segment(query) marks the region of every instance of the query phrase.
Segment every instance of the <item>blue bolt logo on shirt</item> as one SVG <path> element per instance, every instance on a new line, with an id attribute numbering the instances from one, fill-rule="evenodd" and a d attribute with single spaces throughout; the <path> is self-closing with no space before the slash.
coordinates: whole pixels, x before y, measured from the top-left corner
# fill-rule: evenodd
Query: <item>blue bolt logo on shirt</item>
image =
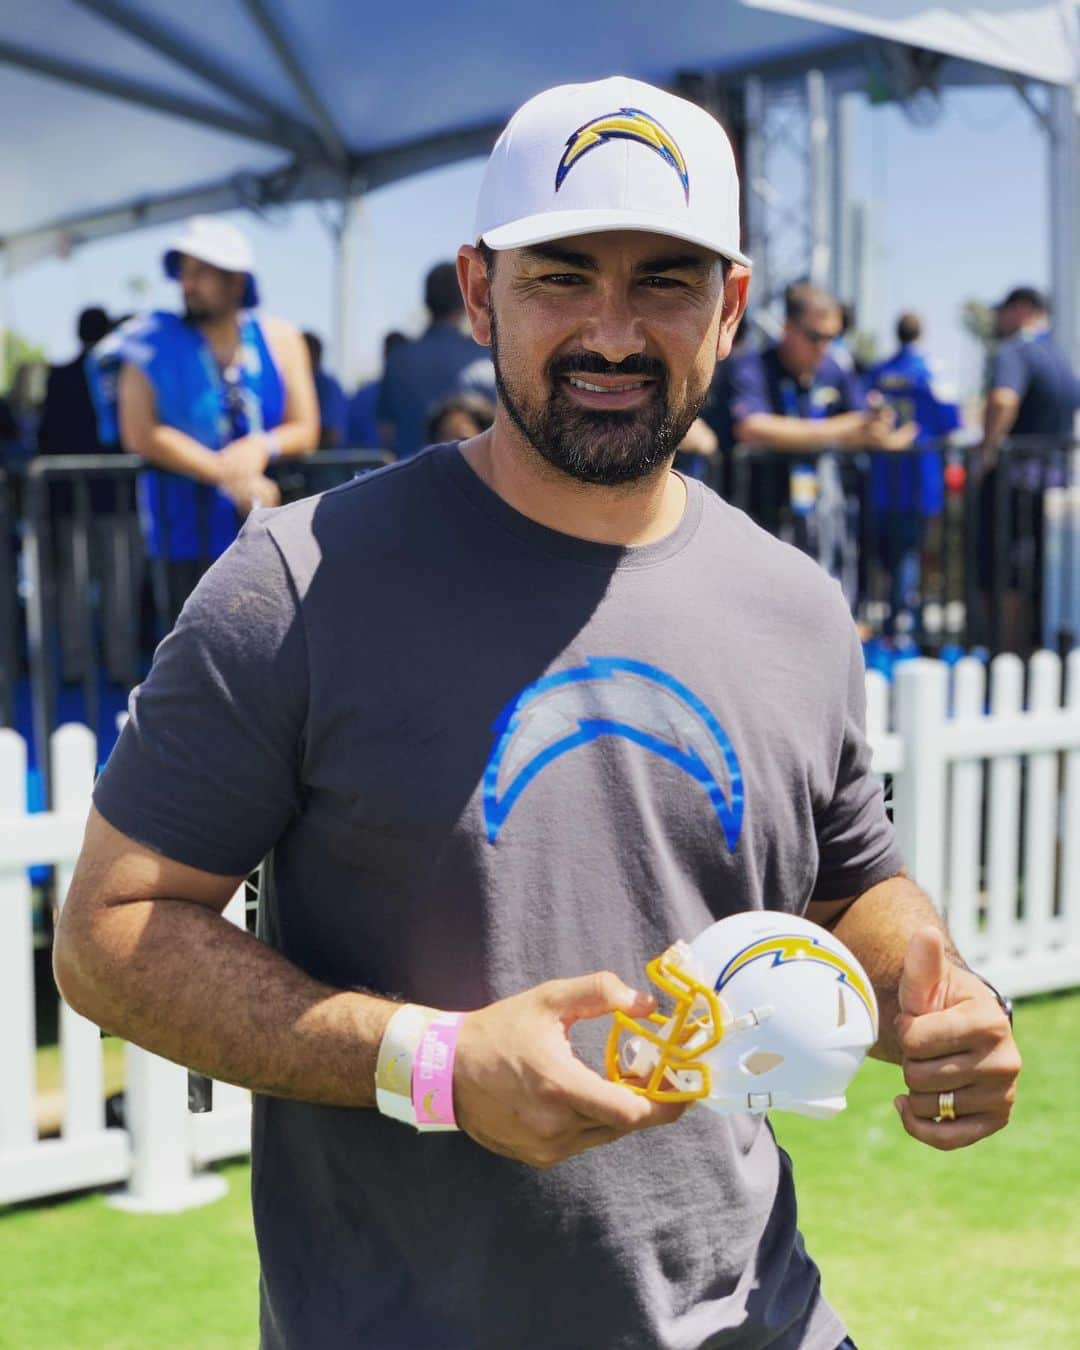
<path id="1" fill-rule="evenodd" d="M 686 686 L 656 666 L 632 659 L 591 657 L 581 666 L 544 677 L 528 686 L 507 706 L 493 728 L 497 738 L 484 771 L 483 799 L 488 841 L 494 843 L 519 799 L 533 781 L 557 758 L 606 736 L 618 737 L 651 751 L 683 771 L 703 789 L 722 828 L 729 851 L 735 848 L 740 834 L 744 805 L 742 772 L 730 740 L 708 707 Z"/>

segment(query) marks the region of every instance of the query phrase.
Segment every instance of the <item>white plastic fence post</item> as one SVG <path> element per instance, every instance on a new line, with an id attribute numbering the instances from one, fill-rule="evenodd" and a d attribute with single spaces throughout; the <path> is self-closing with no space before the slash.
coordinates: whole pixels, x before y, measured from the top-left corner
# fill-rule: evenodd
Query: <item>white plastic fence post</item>
<path id="1" fill-rule="evenodd" d="M 184 1068 L 129 1043 L 126 1049 L 126 1103 L 127 1125 L 132 1138 L 133 1156 L 132 1172 L 127 1189 L 110 1197 L 109 1204 L 132 1213 L 169 1213 L 191 1208 L 217 1199 L 228 1190 L 227 1182 L 215 1173 L 193 1175 L 190 1157 L 187 1100 L 187 1075 Z"/>
<path id="2" fill-rule="evenodd" d="M 60 1036 L 64 1106 L 62 1132 L 65 1140 L 96 1134 L 104 1129 L 104 1060 L 99 1028 L 61 1001 L 60 1010 Z M 55 812 L 85 818 L 89 809 L 96 759 L 96 738 L 86 726 L 68 723 L 52 734 L 50 745 L 54 806 Z M 73 862 L 65 862 L 57 866 L 56 881 L 58 907 L 65 902 L 73 871 Z"/>
<path id="3" fill-rule="evenodd" d="M 947 717 L 948 670 L 944 663 L 920 658 L 901 663 L 896 669 L 897 729 L 904 742 L 903 769 L 894 777 L 894 819 L 899 845 L 909 872 L 940 909 L 943 905 L 945 834 L 946 763 L 942 749 L 941 733 Z"/>
<path id="4" fill-rule="evenodd" d="M 31 899 L 31 890 L 25 866 L 21 864 L 0 869 L 0 994 L 4 1003 L 4 1024 L 0 1038 L 0 1152 L 33 1143 L 36 1138 L 35 1111 L 35 1029 Z M 13 823 L 26 815 L 26 744 L 14 730 L 4 729 L 0 731 L 0 818 Z"/>
<path id="5" fill-rule="evenodd" d="M 1080 748 L 1066 752 L 1062 805 L 1062 841 L 1060 891 L 1062 916 L 1064 923 L 1066 946 L 1080 948 Z M 1067 660 L 1065 706 L 1080 715 L 1080 646 L 1071 652 Z"/>
<path id="6" fill-rule="evenodd" d="M 1058 751 L 1033 752 L 1029 757 L 1024 806 L 1023 893 L 1022 931 L 1025 950 L 1041 956 L 1050 948 L 1053 931 L 1054 880 L 1057 820 L 1057 791 Z M 1038 651 L 1030 660 L 1028 708 L 1029 712 L 1056 711 L 1060 708 L 1061 688 L 1061 660 L 1053 651 Z"/>
<path id="7" fill-rule="evenodd" d="M 217 1174 L 193 1172 L 192 1121 L 188 1111 L 188 1082 L 186 1069 L 130 1043 L 126 1046 L 126 1114 L 133 1147 L 133 1167 L 127 1189 L 108 1198 L 111 1206 L 135 1213 L 175 1213 L 217 1200 L 228 1191 L 228 1182 Z M 226 912 L 232 911 L 236 903 L 235 895 Z M 219 1104 L 215 1088 L 215 1107 Z"/>
<path id="8" fill-rule="evenodd" d="M 865 675 L 866 715 L 866 731 L 869 742 L 873 743 L 875 739 L 888 732 L 888 719 L 889 689 L 888 682 L 883 674 L 876 670 L 868 670 Z"/>
<path id="9" fill-rule="evenodd" d="M 959 953 L 974 964 L 981 959 L 986 939 L 979 933 L 979 865 L 982 827 L 981 812 L 984 765 L 980 759 L 959 759 L 951 765 L 951 789 L 949 807 L 949 839 L 947 920 Z M 978 659 L 967 657 L 958 662 L 954 670 L 954 724 L 983 718 L 985 702 L 985 667 Z"/>
<path id="10" fill-rule="evenodd" d="M 215 1082 L 213 1090 L 213 1113 L 220 1111 L 250 1111 L 251 1099 L 249 1091 L 233 1084 Z M 246 928 L 246 886 L 243 881 L 223 912 L 224 917 L 242 929 Z"/>
<path id="11" fill-rule="evenodd" d="M 1044 494 L 1043 515 L 1043 554 L 1042 641 L 1045 648 L 1056 647 L 1060 630 L 1068 626 L 1063 603 L 1063 585 L 1066 563 L 1066 531 L 1069 501 L 1069 489 L 1062 487 L 1049 487 Z"/>
<path id="12" fill-rule="evenodd" d="M 1016 932 L 1016 915 L 1019 874 L 1018 862 L 1020 823 L 1020 757 L 1017 753 L 993 756 L 990 769 L 988 831 L 989 957 L 995 962 L 1010 958 Z M 991 715 L 994 720 L 1014 717 L 1021 712 L 1024 671 L 1020 657 L 1011 653 L 1004 653 L 995 658 L 991 666 Z"/>

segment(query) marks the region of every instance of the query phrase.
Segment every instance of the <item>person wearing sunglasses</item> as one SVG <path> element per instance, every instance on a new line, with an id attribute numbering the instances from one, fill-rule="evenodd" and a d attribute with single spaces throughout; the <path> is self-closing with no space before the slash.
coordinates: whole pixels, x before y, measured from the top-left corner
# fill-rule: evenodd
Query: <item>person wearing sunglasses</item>
<path id="1" fill-rule="evenodd" d="M 812 553 L 842 582 L 850 603 L 856 600 L 858 568 L 852 503 L 844 492 L 839 465 L 827 451 L 908 450 L 919 430 L 914 424 L 896 427 L 894 412 L 879 398 L 868 400 L 853 368 L 838 361 L 831 348 L 843 331 L 842 307 L 831 295 L 811 283 L 798 283 L 785 290 L 785 319 L 780 339 L 759 351 L 745 350 L 733 360 L 730 378 L 729 412 L 735 443 L 769 452 L 752 465 L 750 511 L 758 522 Z"/>

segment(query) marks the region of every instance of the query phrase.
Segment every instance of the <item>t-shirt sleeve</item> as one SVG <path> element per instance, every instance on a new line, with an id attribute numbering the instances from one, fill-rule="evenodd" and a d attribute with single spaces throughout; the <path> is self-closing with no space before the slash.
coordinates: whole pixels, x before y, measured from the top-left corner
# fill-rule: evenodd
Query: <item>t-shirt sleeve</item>
<path id="1" fill-rule="evenodd" d="M 277 841 L 301 806 L 300 764 L 308 698 L 307 662 L 302 618 L 291 576 L 264 519 L 250 519 L 239 538 L 204 577 L 184 608 L 173 632 L 160 644 L 148 677 L 131 695 L 128 721 L 96 785 L 93 803 L 113 826 L 141 844 L 176 861 L 219 875 L 242 875 L 257 865 Z"/>
<path id="2" fill-rule="evenodd" d="M 730 399 L 729 403 L 731 423 L 735 424 L 752 415 L 773 412 L 767 389 L 765 375 L 760 359 L 754 353 L 748 353 L 734 360 L 730 374 Z"/>
<path id="3" fill-rule="evenodd" d="M 991 359 L 989 378 L 989 389 L 1006 388 L 1011 390 L 1021 397 L 1025 394 L 1030 380 L 1030 372 L 1020 344 L 1016 342 L 1005 342 L 998 348 Z"/>
<path id="4" fill-rule="evenodd" d="M 904 865 L 885 809 L 882 785 L 870 768 L 871 752 L 865 729 L 865 666 L 857 634 L 852 627 L 849 673 L 840 749 L 832 798 L 817 815 L 815 823 L 819 854 L 818 874 L 811 900 L 818 901 L 853 898 L 879 882 L 897 874 Z"/>

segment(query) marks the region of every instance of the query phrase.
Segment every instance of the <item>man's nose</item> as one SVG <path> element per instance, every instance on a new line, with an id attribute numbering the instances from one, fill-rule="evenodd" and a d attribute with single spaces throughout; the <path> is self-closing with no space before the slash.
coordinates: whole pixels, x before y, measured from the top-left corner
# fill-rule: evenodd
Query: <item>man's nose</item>
<path id="1" fill-rule="evenodd" d="M 629 356 L 644 353 L 646 341 L 641 322 L 627 294 L 622 289 L 604 288 L 599 291 L 581 333 L 582 344 L 588 350 L 593 351 L 612 364 L 618 364 Z"/>

